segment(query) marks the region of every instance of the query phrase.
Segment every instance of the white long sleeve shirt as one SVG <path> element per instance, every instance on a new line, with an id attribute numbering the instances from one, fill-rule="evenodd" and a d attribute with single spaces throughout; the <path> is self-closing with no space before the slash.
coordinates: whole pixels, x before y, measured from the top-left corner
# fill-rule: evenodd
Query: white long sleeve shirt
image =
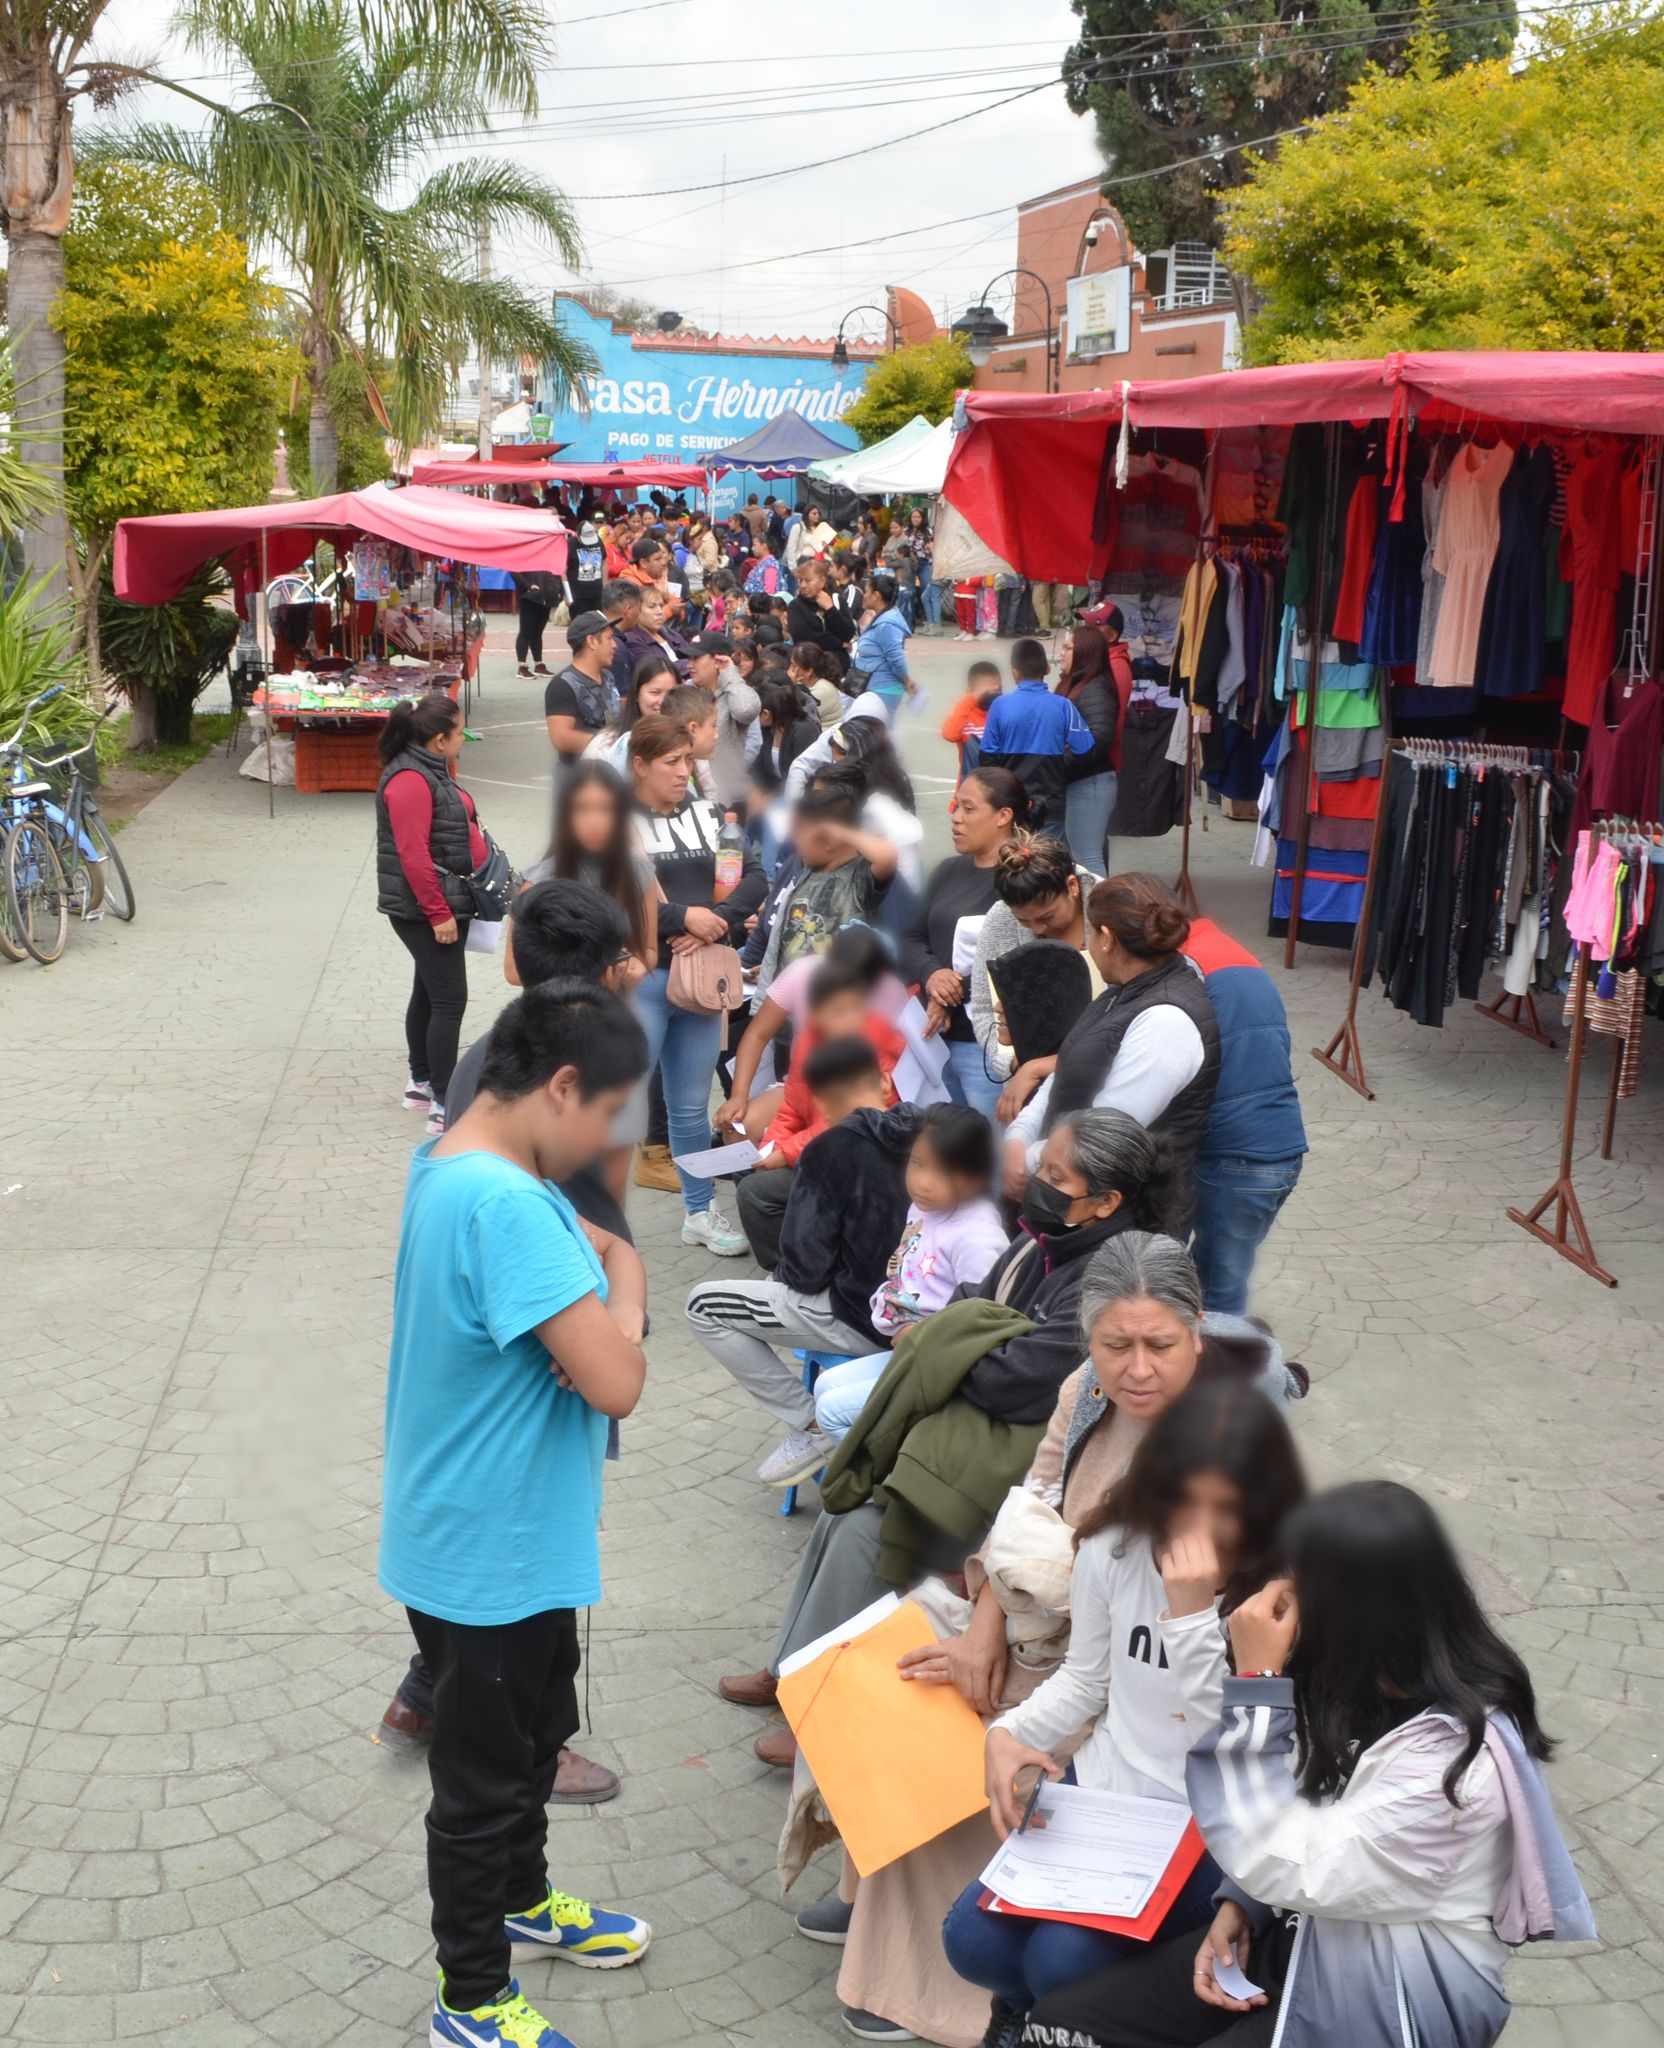
<path id="1" fill-rule="evenodd" d="M 1165 1799 L 1186 1800 L 1185 1759 L 1192 1745 L 1219 1720 L 1226 1669 L 1226 1637 L 1216 1607 L 1176 1620 L 1166 1617 L 1166 1594 L 1149 1542 L 1109 1528 L 1080 1546 L 1071 1581 L 1071 1634 L 1066 1661 L 1028 1699 L 995 1721 L 1025 1745 L 1048 1753 L 1090 1724 L 1092 1732 L 1073 1756 L 1078 1782 L 1086 1788 Z"/>
<path id="2" fill-rule="evenodd" d="M 1095 1096 L 1092 1107 L 1118 1109 L 1149 1128 L 1202 1068 L 1206 1049 L 1196 1025 L 1184 1011 L 1172 1005 L 1155 1005 L 1133 1019 Z M 1053 1081 L 1047 1078 L 1008 1127 L 1008 1137 L 1024 1142 L 1031 1170 L 1037 1165 Z"/>

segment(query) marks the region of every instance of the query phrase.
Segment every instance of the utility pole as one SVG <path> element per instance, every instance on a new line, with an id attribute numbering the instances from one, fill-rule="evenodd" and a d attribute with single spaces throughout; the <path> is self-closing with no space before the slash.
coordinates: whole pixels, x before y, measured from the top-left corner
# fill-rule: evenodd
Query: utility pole
<path id="1" fill-rule="evenodd" d="M 479 394 L 477 425 L 477 446 L 479 458 L 483 461 L 490 460 L 493 451 L 492 426 L 494 415 L 491 361 L 482 343 L 478 352 Z M 489 282 L 493 276 L 490 222 L 486 219 L 480 223 L 478 231 L 478 274 L 481 282 Z"/>

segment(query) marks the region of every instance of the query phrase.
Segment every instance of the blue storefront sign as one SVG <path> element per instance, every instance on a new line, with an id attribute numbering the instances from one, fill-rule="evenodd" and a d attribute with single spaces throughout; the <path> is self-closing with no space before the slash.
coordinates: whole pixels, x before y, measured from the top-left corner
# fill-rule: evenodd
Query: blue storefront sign
<path id="1" fill-rule="evenodd" d="M 586 381 L 590 409 L 556 405 L 546 391 L 542 410 L 552 418 L 548 438 L 568 444 L 564 452 L 579 461 L 614 459 L 700 461 L 715 449 L 739 440 L 788 407 L 796 410 L 824 432 L 854 448 L 857 437 L 838 423 L 860 394 L 868 366 L 858 361 L 839 371 L 827 359 L 637 349 L 634 335 L 615 333 L 609 320 L 595 317 L 578 299 L 559 293 L 555 307 L 561 328 L 588 346 L 599 362 L 598 373 Z M 792 483 L 765 483 L 749 471 L 737 471 L 717 481 L 713 510 L 719 518 L 734 510 L 752 493 L 794 497 Z"/>

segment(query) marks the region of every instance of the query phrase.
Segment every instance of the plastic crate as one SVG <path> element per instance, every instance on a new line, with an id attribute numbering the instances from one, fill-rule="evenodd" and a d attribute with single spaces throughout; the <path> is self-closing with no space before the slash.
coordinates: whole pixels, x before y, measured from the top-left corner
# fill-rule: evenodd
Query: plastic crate
<path id="1" fill-rule="evenodd" d="M 296 789 L 302 793 L 348 792 L 373 792 L 378 786 L 381 772 L 377 731 L 332 732 L 302 726 L 295 734 Z"/>

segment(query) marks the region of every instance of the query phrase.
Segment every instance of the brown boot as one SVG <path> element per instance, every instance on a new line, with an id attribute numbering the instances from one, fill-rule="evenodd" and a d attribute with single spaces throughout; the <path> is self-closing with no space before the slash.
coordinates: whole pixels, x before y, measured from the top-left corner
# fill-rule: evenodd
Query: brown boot
<path id="1" fill-rule="evenodd" d="M 400 1753 L 414 1753 L 425 1749 L 431 1741 L 435 1722 L 435 1716 L 418 1714 L 408 1707 L 400 1696 L 395 1695 L 372 1739 L 381 1746 Z"/>
<path id="2" fill-rule="evenodd" d="M 772 1708 L 777 1702 L 777 1682 L 775 1676 L 766 1669 L 753 1672 L 725 1677 L 719 1681 L 719 1693 L 722 1698 L 732 1703 L 750 1707 Z"/>
<path id="3" fill-rule="evenodd" d="M 753 1745 L 754 1753 L 764 1763 L 776 1768 L 791 1769 L 795 1763 L 798 1747 L 795 1737 L 788 1726 L 783 1725 L 765 1732 Z"/>
<path id="4" fill-rule="evenodd" d="M 620 1790 L 620 1780 L 617 1774 L 596 1762 L 584 1758 L 569 1748 L 560 1750 L 555 1780 L 549 1804 L 600 1804 L 615 1798 Z"/>
<path id="5" fill-rule="evenodd" d="M 680 1193 L 681 1183 L 673 1163 L 668 1146 L 642 1145 L 638 1151 L 633 1178 L 636 1186 L 665 1192 Z"/>

